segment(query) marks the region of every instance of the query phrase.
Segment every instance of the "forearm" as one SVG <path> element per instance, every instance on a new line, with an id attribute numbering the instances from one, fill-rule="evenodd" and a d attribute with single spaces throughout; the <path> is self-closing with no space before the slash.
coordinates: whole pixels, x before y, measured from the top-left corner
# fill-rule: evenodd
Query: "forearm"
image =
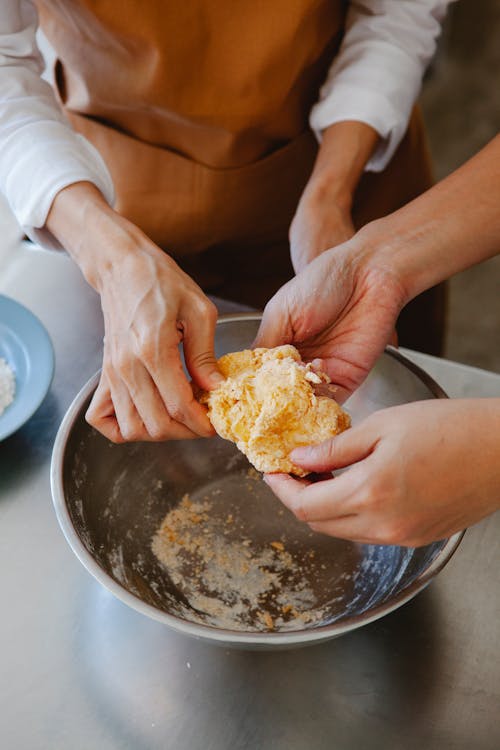
<path id="1" fill-rule="evenodd" d="M 418 198 L 396 212 L 365 227 L 357 235 L 378 265 L 384 265 L 397 275 L 405 291 L 407 302 L 426 289 L 456 273 L 497 254 L 500 250 L 500 136 L 498 136 L 475 156 L 455 172 Z"/>
<path id="2" fill-rule="evenodd" d="M 350 210 L 354 193 L 366 165 L 378 143 L 379 137 L 376 131 L 370 126 L 362 122 L 354 121 L 342 121 L 334 124 L 325 129 L 307 189 L 321 200 L 329 200 L 336 203 L 346 209 Z"/>
<path id="3" fill-rule="evenodd" d="M 297 273 L 321 253 L 350 239 L 356 233 L 350 216 L 354 193 L 365 166 L 379 139 L 375 130 L 365 123 L 356 121 L 342 121 L 329 126 L 324 132 L 313 170 L 299 202 L 294 218 L 290 227 L 290 246 L 292 263 Z"/>

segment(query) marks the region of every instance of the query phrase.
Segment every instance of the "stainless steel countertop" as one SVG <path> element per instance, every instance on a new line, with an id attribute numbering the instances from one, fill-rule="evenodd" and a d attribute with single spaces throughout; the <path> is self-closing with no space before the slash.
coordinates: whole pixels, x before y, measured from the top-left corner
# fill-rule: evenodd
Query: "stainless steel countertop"
<path id="1" fill-rule="evenodd" d="M 433 583 L 413 601 L 386 618 L 324 645 L 288 651 L 268 652 L 229 651 L 180 636 L 126 607 L 97 584 L 74 557 L 57 524 L 50 497 L 49 467 L 52 444 L 61 419 L 69 403 L 100 362 L 102 327 L 97 296 L 88 288 L 66 256 L 30 249 L 7 232 L 0 247 L 0 291 L 27 305 L 43 322 L 54 340 L 57 372 L 49 395 L 34 417 L 19 431 L 0 445 L 0 571 L 3 606 L 0 621 L 0 743 L 2 750 L 150 750 L 170 748 L 177 750 L 353 750 L 398 749 L 495 750 L 500 747 L 500 590 L 500 513 L 469 530 L 453 559 Z M 500 376 L 407 351 L 415 361 L 429 371 L 451 396 L 500 396 Z"/>

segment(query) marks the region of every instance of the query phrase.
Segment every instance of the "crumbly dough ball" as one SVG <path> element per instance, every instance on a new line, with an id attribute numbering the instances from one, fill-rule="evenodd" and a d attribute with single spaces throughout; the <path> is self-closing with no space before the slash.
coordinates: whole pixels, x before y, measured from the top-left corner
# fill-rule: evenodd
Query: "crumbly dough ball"
<path id="1" fill-rule="evenodd" d="M 269 349 L 260 348 L 227 354 L 218 360 L 218 365 L 226 380 L 214 390 L 201 394 L 200 402 L 208 405 L 208 415 L 217 433 L 224 438 L 233 441 L 259 471 L 269 473 L 291 473 L 304 477 L 308 473 L 292 463 L 288 455 L 295 447 L 318 443 L 341 432 L 350 426 L 350 418 L 330 396 L 316 395 L 313 385 L 331 382 L 326 374 L 313 371 L 310 364 L 304 364 L 297 350 L 290 344 Z"/>

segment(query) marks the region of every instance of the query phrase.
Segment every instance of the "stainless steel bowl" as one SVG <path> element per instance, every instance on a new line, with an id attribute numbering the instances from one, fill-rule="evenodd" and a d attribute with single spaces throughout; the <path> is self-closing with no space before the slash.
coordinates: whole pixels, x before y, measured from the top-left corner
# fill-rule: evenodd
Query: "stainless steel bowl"
<path id="1" fill-rule="evenodd" d="M 271 648 L 320 642 L 337 636 L 386 615 L 413 597 L 442 569 L 459 544 L 462 534 L 414 550 L 391 546 L 361 545 L 314 534 L 285 510 L 264 483 L 249 473 L 249 465 L 233 444 L 219 439 L 112 445 L 85 422 L 84 415 L 98 381 L 98 373 L 82 388 L 63 420 L 54 445 L 51 470 L 52 493 L 58 520 L 69 544 L 86 569 L 111 592 L 131 607 L 185 634 L 226 645 Z M 289 618 L 282 629 L 268 630 L 259 613 L 249 607 L 244 617 L 235 605 L 233 622 L 231 604 L 243 593 L 231 590 L 231 579 L 222 593 L 226 614 L 223 626 L 191 597 L 200 586 L 193 566 L 185 565 L 181 581 L 161 564 L 151 550 L 152 539 L 166 514 L 176 506 L 187 493 L 193 501 L 209 498 L 212 533 L 236 549 L 242 549 L 251 563 L 278 538 L 291 556 L 295 572 L 285 583 L 294 598 L 297 588 L 313 596 L 313 620 Z M 381 357 L 366 381 L 345 405 L 355 423 L 376 410 L 403 403 L 447 396 L 426 373 L 391 347 Z M 216 355 L 250 346 L 261 318 L 256 314 L 222 316 L 216 328 Z M 262 605 L 276 623 L 283 608 L 274 591 Z M 241 579 L 234 587 L 242 588 Z"/>

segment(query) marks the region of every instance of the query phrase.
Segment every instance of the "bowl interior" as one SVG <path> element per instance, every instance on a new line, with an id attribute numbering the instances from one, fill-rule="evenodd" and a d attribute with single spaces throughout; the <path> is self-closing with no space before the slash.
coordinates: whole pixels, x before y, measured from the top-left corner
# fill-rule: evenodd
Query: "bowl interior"
<path id="1" fill-rule="evenodd" d="M 97 574 L 105 584 L 108 576 L 130 594 L 154 608 L 161 620 L 162 612 L 184 621 L 232 631 L 249 632 L 268 630 L 307 631 L 339 622 L 347 624 L 399 598 L 423 577 L 446 543 L 442 541 L 417 549 L 354 544 L 313 533 L 282 506 L 234 445 L 220 439 L 113 445 L 86 424 L 84 417 L 90 395 L 83 399 L 70 430 L 62 465 L 63 492 L 71 523 L 81 543 L 99 566 Z M 432 398 L 436 395 L 420 377 L 390 353 L 383 354 L 365 383 L 345 405 L 355 423 L 375 410 L 405 402 Z M 233 316 L 218 322 L 216 340 L 217 355 L 250 346 L 258 326 L 258 319 Z M 160 562 L 151 545 L 157 531 L 168 512 L 172 519 L 161 541 L 164 563 Z M 173 514 L 184 506 L 187 527 Z"/>

